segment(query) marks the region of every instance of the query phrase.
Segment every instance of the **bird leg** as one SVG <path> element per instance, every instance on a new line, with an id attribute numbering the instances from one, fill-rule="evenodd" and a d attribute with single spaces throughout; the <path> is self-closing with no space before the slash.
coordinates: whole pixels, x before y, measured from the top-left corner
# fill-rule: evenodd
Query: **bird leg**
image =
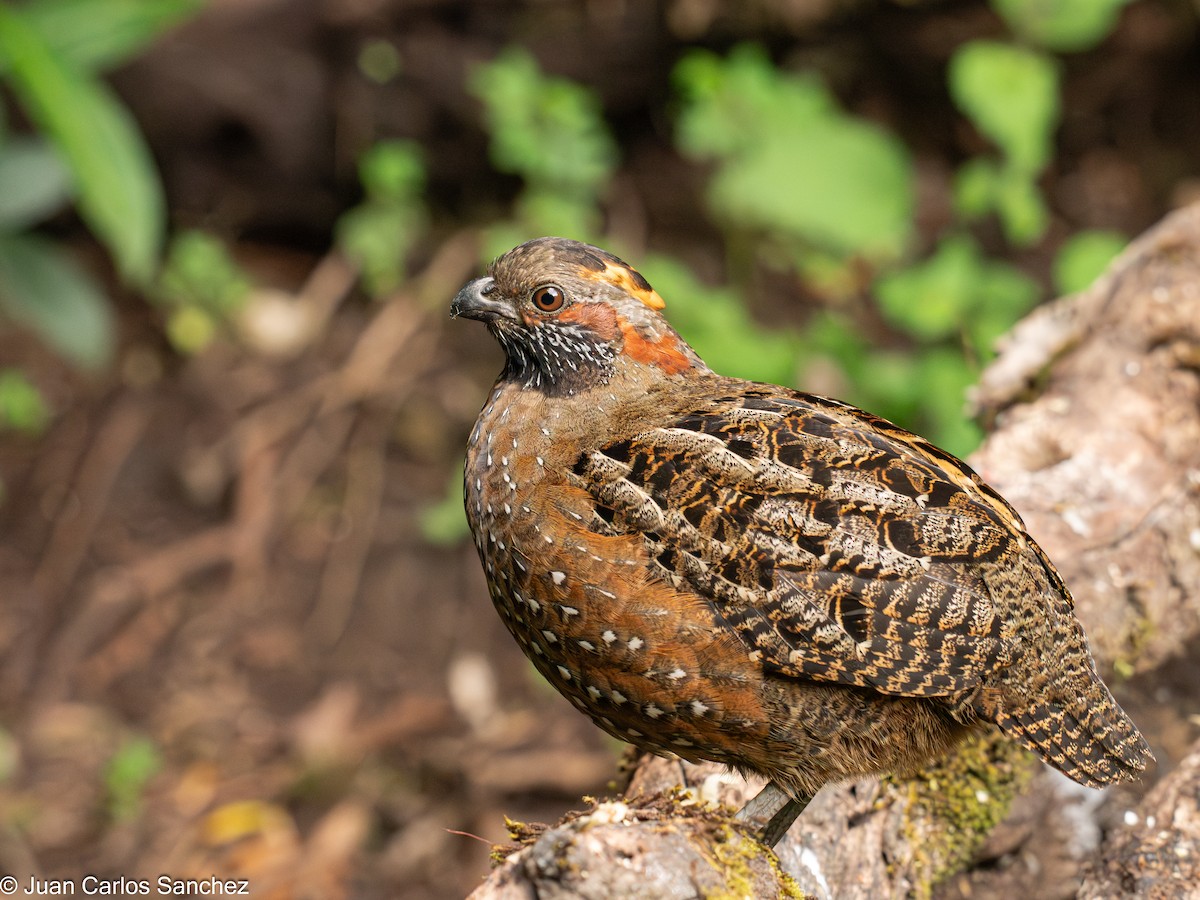
<path id="1" fill-rule="evenodd" d="M 760 827 L 759 841 L 772 849 L 786 833 L 795 820 L 803 811 L 811 800 L 811 796 L 793 797 L 781 788 L 775 781 L 771 781 L 736 814 L 735 818 Z"/>

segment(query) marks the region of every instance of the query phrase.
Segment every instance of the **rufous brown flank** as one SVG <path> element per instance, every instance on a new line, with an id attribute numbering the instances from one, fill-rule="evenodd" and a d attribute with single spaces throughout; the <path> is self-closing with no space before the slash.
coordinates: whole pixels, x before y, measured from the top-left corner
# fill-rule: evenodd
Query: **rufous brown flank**
<path id="1" fill-rule="evenodd" d="M 465 472 L 466 510 L 495 607 L 539 672 L 605 731 L 648 751 L 721 762 L 769 778 L 786 807 L 768 809 L 767 839 L 774 842 L 818 789 L 831 780 L 923 767 L 975 727 L 997 726 L 1069 777 L 1094 787 L 1137 776 L 1151 758 L 1147 744 L 1098 676 L 1068 590 L 1015 511 L 964 463 L 912 433 L 846 404 L 781 387 L 725 377 L 711 371 L 662 316 L 663 301 L 640 274 L 607 251 L 562 238 L 541 238 L 509 251 L 454 297 L 452 313 L 484 321 L 505 350 L 506 364 L 470 436 Z"/>

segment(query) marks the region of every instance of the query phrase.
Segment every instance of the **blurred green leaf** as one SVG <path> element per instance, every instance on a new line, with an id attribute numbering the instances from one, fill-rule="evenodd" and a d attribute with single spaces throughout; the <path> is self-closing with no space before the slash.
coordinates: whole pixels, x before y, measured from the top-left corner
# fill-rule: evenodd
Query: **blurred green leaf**
<path id="1" fill-rule="evenodd" d="M 1101 230 L 1085 230 L 1074 235 L 1065 242 L 1059 250 L 1054 263 L 1054 281 L 1056 290 L 1061 295 L 1073 293 L 1086 289 L 1102 274 L 1109 264 L 1126 246 L 1128 242 L 1124 235 L 1117 232 Z"/>
<path id="2" fill-rule="evenodd" d="M 11 320 L 32 330 L 73 363 L 86 368 L 97 368 L 108 362 L 114 350 L 115 326 L 113 314 L 104 293 L 73 260 L 50 241 L 30 235 L 0 235 L 0 310 Z"/>
<path id="3" fill-rule="evenodd" d="M 153 162 L 129 113 L 102 83 L 87 76 L 53 50 L 18 9 L 0 4 L 0 51 L 8 59 L 10 83 L 28 114 L 59 149 L 74 175 L 80 213 L 93 231 L 109 249 L 123 275 L 140 286 L 148 282 L 157 264 L 165 218 L 161 188 Z"/>
<path id="4" fill-rule="evenodd" d="M 917 376 L 917 353 L 910 351 L 890 350 L 865 344 L 861 356 L 851 359 L 845 357 L 846 350 L 838 351 L 842 366 L 852 379 L 852 388 L 845 398 L 862 408 L 912 430 L 922 433 L 936 442 L 941 438 L 933 429 L 930 422 L 923 417 L 924 389 Z"/>
<path id="5" fill-rule="evenodd" d="M 176 235 L 170 245 L 166 259 L 153 295 L 159 302 L 173 306 L 201 308 L 223 318 L 241 309 L 252 287 L 252 280 L 234 260 L 223 243 L 216 237 L 201 231 L 189 230 Z"/>
<path id="6" fill-rule="evenodd" d="M 836 253 L 887 259 L 898 255 L 909 237 L 913 204 L 911 173 L 905 153 L 893 139 L 865 124 L 843 117 L 829 117 L 803 131 L 786 129 L 774 140 L 766 141 L 738 159 L 728 162 L 714 177 L 710 185 L 710 200 L 717 214 L 743 226 L 790 233 Z"/>
<path id="7" fill-rule="evenodd" d="M 892 324 L 925 342 L 943 340 L 955 335 L 968 335 L 981 359 L 990 356 L 993 341 L 1036 303 L 1040 292 L 1035 282 L 1011 266 L 985 257 L 971 238 L 963 233 L 945 237 L 928 260 L 881 278 L 875 286 L 882 313 Z M 961 348 L 954 351 L 961 359 Z"/>
<path id="8" fill-rule="evenodd" d="M 110 813 L 116 820 L 127 820 L 137 814 L 147 782 L 162 769 L 163 760 L 156 744 L 146 737 L 133 737 L 124 741 L 110 759 L 105 774 L 105 785 L 107 789 Z"/>
<path id="9" fill-rule="evenodd" d="M 408 203 L 420 195 L 425 183 L 425 168 L 419 146 L 412 141 L 380 141 L 369 148 L 360 159 L 358 168 L 360 180 L 369 199 L 382 202 Z"/>
<path id="10" fill-rule="evenodd" d="M 491 63 L 473 70 L 469 87 L 483 102 L 493 164 L 499 170 L 519 175 L 526 184 L 515 205 L 513 220 L 488 227 L 485 234 L 485 251 L 493 256 L 530 237 L 547 234 L 560 234 L 583 240 L 594 239 L 600 222 L 599 196 L 609 182 L 617 164 L 617 148 L 604 119 L 599 99 L 593 91 L 567 80 L 544 75 L 529 52 L 510 47 Z"/>
<path id="11" fill-rule="evenodd" d="M 384 296 L 396 290 L 401 284 L 405 271 L 405 252 L 424 231 L 426 217 L 421 206 L 367 203 L 347 211 L 337 222 L 337 240 L 342 252 L 359 266 L 366 290 L 373 297 Z"/>
<path id="12" fill-rule="evenodd" d="M 992 6 L 1005 20 L 1015 33 L 1029 41 L 1055 51 L 1064 52 L 1086 50 L 1103 40 L 1114 28 L 1121 10 L 1132 0 L 992 0 Z"/>
<path id="13" fill-rule="evenodd" d="M 43 397 L 36 387 L 30 383 L 23 372 L 13 369 L 0 370 L 0 431 L 11 430 L 34 436 L 42 433 L 49 418 L 49 410 Z M 0 774 L 0 783 L 5 779 Z"/>
<path id="14" fill-rule="evenodd" d="M 169 308 L 165 329 L 169 342 L 180 352 L 189 356 L 200 352 L 215 338 L 222 322 L 243 309 L 253 287 L 253 281 L 235 261 L 222 241 L 213 235 L 194 230 L 180 232 L 171 242 L 166 260 L 152 294 L 155 301 Z"/>
<path id="15" fill-rule="evenodd" d="M 691 50 L 674 68 L 672 80 L 681 105 L 676 125 L 677 142 L 684 153 L 702 159 L 731 157 L 768 139 L 779 122 L 791 123 L 800 128 L 838 112 L 836 104 L 813 73 L 787 74 L 778 71 L 763 48 L 754 44 L 737 45 L 725 59 L 708 50 Z"/>
<path id="16" fill-rule="evenodd" d="M 382 85 L 387 84 L 399 75 L 403 67 L 403 62 L 397 47 L 390 41 L 382 39 L 373 39 L 366 42 L 359 52 L 357 62 L 359 71 L 372 82 Z"/>
<path id="17" fill-rule="evenodd" d="M 1030 246 L 1042 237 L 1048 225 L 1049 213 L 1035 179 L 1035 173 L 1007 164 L 1001 166 L 991 159 L 979 157 L 965 162 L 956 174 L 954 185 L 955 207 L 961 217 L 970 222 L 992 212 L 996 212 L 1008 241 L 1016 246 Z"/>
<path id="18" fill-rule="evenodd" d="M 419 146 L 408 141 L 383 141 L 374 145 L 363 154 L 359 162 L 359 174 L 367 199 L 342 215 L 336 225 L 337 242 L 342 252 L 359 266 L 365 289 L 374 297 L 381 297 L 395 291 L 403 281 L 407 252 L 427 228 L 427 213 L 421 195 L 425 181 L 425 169 Z"/>
<path id="19" fill-rule="evenodd" d="M 948 75 L 951 93 L 955 102 L 980 131 L 999 146 L 1011 165 L 1026 172 L 1038 172 L 1046 165 L 1052 150 L 1051 139 L 1059 119 L 1059 76 L 1055 62 L 1041 53 L 1009 44 L 987 41 L 972 41 L 961 46 L 951 58 Z"/>
<path id="20" fill-rule="evenodd" d="M 967 321 L 967 332 L 980 361 L 990 359 L 994 354 L 995 341 L 1010 328 L 1039 301 L 1043 292 L 1034 280 L 1013 266 L 996 260 L 988 260 L 976 288 L 976 303 L 974 311 Z"/>
<path id="21" fill-rule="evenodd" d="M 1012 167 L 1006 167 L 996 185 L 995 204 L 1006 239 L 1015 246 L 1029 246 L 1035 243 L 1044 235 L 1049 222 L 1049 214 L 1040 190 L 1031 173 Z"/>
<path id="22" fill-rule="evenodd" d="M 937 445 L 962 458 L 977 448 L 983 433 L 965 414 L 966 389 L 975 381 L 976 373 L 957 348 L 940 347 L 923 352 L 917 358 L 915 380 L 922 407 L 923 414 L 927 417 L 928 425 L 922 424 L 922 431 L 936 436 Z"/>
<path id="23" fill-rule="evenodd" d="M 953 186 L 955 211 L 968 222 L 980 218 L 995 210 L 996 205 L 996 196 L 1001 176 L 998 166 L 994 160 L 983 157 L 976 157 L 966 161 L 955 174 Z"/>
<path id="24" fill-rule="evenodd" d="M 197 306 L 183 306 L 175 309 L 169 313 L 166 325 L 166 334 L 173 347 L 184 355 L 193 355 L 203 350 L 215 338 L 219 323 L 209 311 Z"/>
<path id="25" fill-rule="evenodd" d="M 543 75 L 531 54 L 521 48 L 507 48 L 491 63 L 477 67 L 470 76 L 469 87 L 483 102 L 491 141 L 491 157 L 498 170 L 521 175 L 529 184 L 546 183 L 565 191 L 577 191 L 589 197 L 609 181 L 617 160 L 617 148 L 605 124 L 597 96 L 587 88 L 564 79 Z"/>
<path id="26" fill-rule="evenodd" d="M 0 142 L 0 230 L 19 230 L 30 226 L 54 214 L 70 200 L 72 186 L 69 172 L 54 149 L 42 139 L 30 137 L 11 137 Z"/>
<path id="27" fill-rule="evenodd" d="M 777 238 L 770 239 L 759 244 L 760 257 L 769 265 L 777 265 L 772 258 L 781 250 L 786 260 L 794 266 L 800 280 L 815 296 L 835 304 L 856 294 L 862 285 L 862 272 L 857 267 L 850 265 L 844 255 L 812 245 L 789 246 L 787 241 L 783 247 L 774 247 Z"/>
<path id="28" fill-rule="evenodd" d="M 677 136 L 681 150 L 695 157 L 721 160 L 709 186 L 709 202 L 716 215 L 731 225 L 809 244 L 842 258 L 858 255 L 877 260 L 898 257 L 910 237 L 914 199 L 913 174 L 906 150 L 894 136 L 867 122 L 844 114 L 816 77 L 778 72 L 759 48 L 741 46 L 723 61 L 704 50 L 687 56 L 676 69 L 675 80 L 681 99 Z"/>
<path id="29" fill-rule="evenodd" d="M 463 502 L 462 464 L 455 467 L 443 498 L 421 509 L 418 521 L 422 535 L 427 542 L 436 546 L 447 546 L 460 542 L 469 536 L 469 528 Z"/>
<path id="30" fill-rule="evenodd" d="M 54 52 L 84 71 L 101 71 L 116 67 L 130 59 L 159 35 L 203 8 L 205 0 L 31 0 L 21 5 L 21 14 L 45 39 Z M 7 68 L 7 54 L 0 54 L 0 72 Z"/>
<path id="31" fill-rule="evenodd" d="M 985 263 L 974 241 L 964 235 L 955 235 L 945 238 L 928 259 L 881 278 L 875 286 L 881 310 L 889 321 L 916 337 L 927 340 L 944 338 L 961 330 L 968 312 L 974 304 L 976 291 Z"/>
<path id="32" fill-rule="evenodd" d="M 802 355 L 805 360 L 817 357 L 827 357 L 852 374 L 858 374 L 853 364 L 863 361 L 870 351 L 870 344 L 862 330 L 852 325 L 846 315 L 837 310 L 825 309 L 814 315 L 805 328 L 802 337 L 804 345 Z"/>

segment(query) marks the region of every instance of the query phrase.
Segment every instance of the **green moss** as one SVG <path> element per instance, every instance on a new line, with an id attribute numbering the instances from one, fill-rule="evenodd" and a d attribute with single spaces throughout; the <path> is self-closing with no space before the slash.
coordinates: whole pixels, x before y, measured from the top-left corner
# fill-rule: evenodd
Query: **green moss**
<path id="1" fill-rule="evenodd" d="M 991 830 L 1006 816 L 1013 800 L 1037 769 L 1036 760 L 1030 753 L 994 730 L 972 734 L 957 749 L 934 766 L 905 782 L 894 781 L 895 788 L 909 794 L 903 837 L 914 855 L 909 862 L 917 877 L 917 896 L 928 897 L 934 885 L 966 867 Z"/>
<path id="2" fill-rule="evenodd" d="M 514 820 L 505 815 L 504 819 L 506 830 L 510 838 L 510 842 L 506 844 L 493 844 L 491 848 L 490 859 L 493 866 L 499 866 L 512 854 L 536 842 L 549 826 L 542 823 L 528 823 Z"/>
<path id="3" fill-rule="evenodd" d="M 705 894 L 706 900 L 737 900 L 755 895 L 765 879 L 778 887 L 776 897 L 804 900 L 805 896 L 791 876 L 783 870 L 776 855 L 744 833 L 731 819 L 732 810 L 700 800 L 689 790 L 677 788 L 659 794 L 626 798 L 620 801 L 625 807 L 624 822 L 655 822 L 665 829 L 680 828 L 697 846 L 720 880 L 722 888 Z M 492 863 L 500 865 L 512 854 L 536 842 L 550 826 L 516 821 L 505 817 L 505 824 L 512 843 L 492 846 Z M 590 827 L 588 817 L 595 813 L 601 801 L 585 796 L 586 809 L 567 813 L 559 824 L 579 823 L 582 828 Z"/>
<path id="4" fill-rule="evenodd" d="M 1156 626 L 1147 615 L 1140 615 L 1127 630 L 1126 639 L 1126 649 L 1112 661 L 1112 670 L 1119 680 L 1127 680 L 1136 674 L 1136 663 L 1156 635 Z M 1132 607 L 1141 612 L 1144 608 L 1134 593 L 1130 598 Z"/>
<path id="5" fill-rule="evenodd" d="M 737 900 L 755 895 L 755 887 L 759 883 L 754 871 L 756 864 L 767 863 L 779 888 L 778 897 L 804 900 L 805 896 L 791 876 L 782 869 L 776 855 L 759 843 L 738 834 L 730 823 L 726 822 L 716 827 L 706 848 L 711 850 L 713 867 L 721 874 L 724 885 L 722 890 L 706 894 L 706 900 Z"/>

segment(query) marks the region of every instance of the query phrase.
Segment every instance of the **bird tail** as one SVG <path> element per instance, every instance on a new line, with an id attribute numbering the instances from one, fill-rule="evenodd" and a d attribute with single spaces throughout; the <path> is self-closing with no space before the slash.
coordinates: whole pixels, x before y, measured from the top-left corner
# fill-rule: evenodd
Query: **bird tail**
<path id="1" fill-rule="evenodd" d="M 1020 678 L 1013 678 L 1013 687 L 1000 692 L 994 709 L 987 711 L 1000 728 L 1061 772 L 1081 784 L 1097 787 L 1121 781 L 1137 780 L 1153 760 L 1150 748 L 1138 729 L 1093 670 L 1080 673 L 1067 684 L 1044 684 L 1041 691 L 1030 691 L 1028 680 L 1019 690 Z"/>

